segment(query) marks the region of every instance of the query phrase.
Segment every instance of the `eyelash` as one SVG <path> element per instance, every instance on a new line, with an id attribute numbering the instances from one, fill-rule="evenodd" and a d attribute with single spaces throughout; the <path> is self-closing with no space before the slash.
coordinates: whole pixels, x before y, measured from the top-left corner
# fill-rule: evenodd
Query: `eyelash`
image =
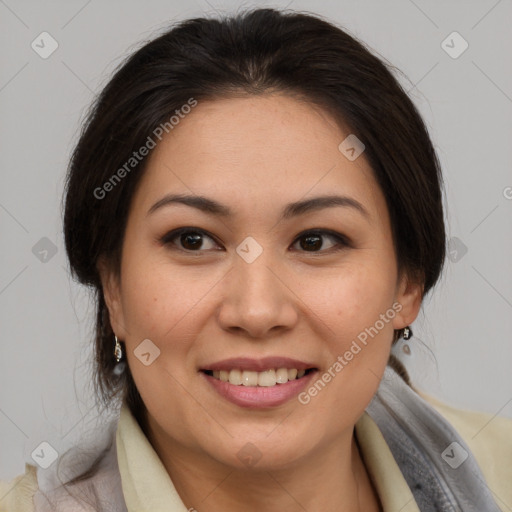
<path id="1" fill-rule="evenodd" d="M 303 252 L 312 254 L 337 252 L 352 246 L 347 237 L 337 232 L 325 229 L 315 229 L 302 232 L 297 236 L 292 245 L 294 245 L 301 239 L 312 235 L 328 237 L 335 240 L 335 246 L 326 250 L 314 251 L 301 251 Z M 195 251 L 181 248 L 174 246 L 173 241 L 180 236 L 186 233 L 190 233 L 202 235 L 208 237 L 217 244 L 218 243 L 215 237 L 203 229 L 188 227 L 183 227 L 169 232 L 159 239 L 161 244 L 168 247 L 172 250 L 175 250 L 190 254 L 191 253 L 201 253 L 206 251 L 204 250 L 199 250 Z"/>

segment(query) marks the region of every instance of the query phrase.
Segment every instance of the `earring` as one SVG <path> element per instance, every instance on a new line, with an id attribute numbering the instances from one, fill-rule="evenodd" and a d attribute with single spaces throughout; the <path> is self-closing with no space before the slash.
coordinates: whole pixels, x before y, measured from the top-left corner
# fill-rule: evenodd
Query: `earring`
<path id="1" fill-rule="evenodd" d="M 117 362 L 119 363 L 123 356 L 123 353 L 122 348 L 118 340 L 117 336 L 114 335 L 115 340 L 114 355 L 116 359 Z"/>
<path id="2" fill-rule="evenodd" d="M 123 356 L 123 351 L 120 343 L 117 337 L 117 336 L 114 335 L 115 340 L 114 355 L 114 356 L 116 360 L 116 364 L 114 367 L 113 373 L 117 376 L 121 375 L 125 369 L 126 365 L 125 361 L 121 362 L 120 362 Z"/>
<path id="3" fill-rule="evenodd" d="M 412 329 L 408 326 L 403 329 L 403 338 L 404 340 L 408 340 L 413 336 Z"/>

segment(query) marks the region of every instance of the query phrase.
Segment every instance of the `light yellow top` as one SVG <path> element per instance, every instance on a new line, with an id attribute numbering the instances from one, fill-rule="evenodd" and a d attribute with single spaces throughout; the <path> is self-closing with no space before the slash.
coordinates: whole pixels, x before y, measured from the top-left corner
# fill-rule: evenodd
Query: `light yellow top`
<path id="1" fill-rule="evenodd" d="M 116 433 L 117 455 L 123 490 L 128 512 L 183 512 L 187 511 L 161 461 L 127 407 L 123 404 Z M 474 454 L 495 500 L 503 512 L 512 512 L 512 420 L 483 413 L 454 408 L 424 393 L 418 393 L 452 424 Z M 364 460 L 383 506 L 384 512 L 420 512 L 412 494 L 378 427 L 368 414 L 364 413 L 356 425 L 356 432 Z M 37 489 L 36 467 L 26 464 L 24 473 L 7 482 L 0 482 L 0 512 L 34 512 L 32 498 Z"/>

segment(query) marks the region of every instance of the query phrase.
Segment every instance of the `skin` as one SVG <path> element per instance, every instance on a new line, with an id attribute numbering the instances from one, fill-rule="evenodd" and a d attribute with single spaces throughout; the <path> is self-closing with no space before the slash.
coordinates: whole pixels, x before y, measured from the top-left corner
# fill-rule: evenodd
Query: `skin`
<path id="1" fill-rule="evenodd" d="M 350 132 L 339 127 L 328 113 L 306 102 L 280 94 L 201 101 L 151 153 L 148 166 L 131 204 L 123 247 L 120 279 L 101 261 L 100 271 L 113 330 L 125 344 L 128 364 L 147 410 L 145 433 L 161 459 L 185 505 L 201 511 L 240 510 L 299 510 L 375 511 L 382 510 L 354 439 L 354 426 L 378 389 L 391 349 L 393 331 L 413 323 L 421 305 L 421 285 L 398 273 L 386 201 L 363 154 L 351 163 L 337 148 Z M 260 410 L 243 409 L 220 396 L 198 371 L 207 364 L 231 357 L 284 356 L 315 363 L 321 375 L 347 350 L 358 334 L 378 320 L 397 301 L 403 309 L 305 406 L 295 398 L 277 407 Z M 287 203 L 327 194 L 347 195 L 361 202 L 369 217 L 350 207 L 331 207 L 279 221 L 281 211 Z M 234 215 L 221 219 L 186 205 L 165 206 L 148 215 L 149 208 L 169 192 L 207 196 L 233 209 Z M 178 237 L 166 245 L 159 240 L 169 231 L 186 226 L 206 230 L 217 238 L 203 237 L 203 246 L 186 251 Z M 330 229 L 348 237 L 351 245 L 336 247 L 336 240 L 325 234 L 311 250 L 298 237 L 304 230 Z M 143 365 L 133 353 L 143 339 L 149 339 L 162 351 L 150 366 Z M 235 250 L 248 235 L 254 238 L 264 250 L 250 265 Z M 250 467 L 236 455 L 249 442 L 256 446 L 262 458 Z"/>

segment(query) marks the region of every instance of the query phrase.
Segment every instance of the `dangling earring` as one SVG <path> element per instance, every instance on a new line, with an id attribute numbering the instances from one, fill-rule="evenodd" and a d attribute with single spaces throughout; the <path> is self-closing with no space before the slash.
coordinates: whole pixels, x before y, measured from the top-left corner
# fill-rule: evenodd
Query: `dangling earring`
<path id="1" fill-rule="evenodd" d="M 125 370 L 126 364 L 124 361 L 120 362 L 123 357 L 123 351 L 118 339 L 117 336 L 114 335 L 115 340 L 114 355 L 115 358 L 117 363 L 114 368 L 113 373 L 114 371 L 114 374 L 119 376 Z"/>
<path id="2" fill-rule="evenodd" d="M 403 338 L 404 340 L 408 340 L 413 336 L 412 329 L 408 326 L 403 329 Z"/>
<path id="3" fill-rule="evenodd" d="M 116 335 L 114 335 L 115 341 L 114 354 L 115 358 L 118 363 L 121 359 L 123 355 L 122 347 L 121 346 Z"/>

